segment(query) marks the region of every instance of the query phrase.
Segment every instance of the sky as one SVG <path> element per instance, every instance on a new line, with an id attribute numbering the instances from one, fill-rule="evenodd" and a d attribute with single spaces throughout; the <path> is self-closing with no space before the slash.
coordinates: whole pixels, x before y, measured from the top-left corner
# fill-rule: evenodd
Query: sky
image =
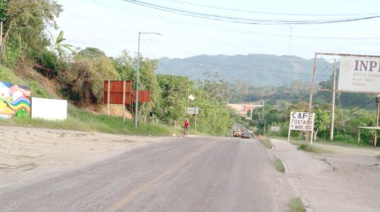
<path id="1" fill-rule="evenodd" d="M 80 48 L 93 47 L 101 49 L 109 56 L 118 57 L 124 49 L 132 56 L 137 56 L 139 32 L 152 32 L 162 34 L 142 34 L 140 42 L 140 52 L 144 57 L 155 58 L 184 58 L 202 54 L 211 55 L 237 55 L 260 54 L 293 55 L 308 59 L 313 58 L 315 52 L 379 55 L 380 37 L 380 18 L 350 22 L 326 24 L 248 24 L 211 20 L 171 13 L 134 4 L 129 0 L 57 0 L 63 7 L 63 11 L 57 21 L 59 30 L 49 29 L 56 36 L 60 30 L 64 31 L 65 42 Z M 177 9 L 187 12 L 227 17 L 245 19 L 287 21 L 308 21 L 337 20 L 357 18 L 379 16 L 380 1 L 376 0 L 285 0 L 194 0 L 137 0 L 141 2 Z"/>

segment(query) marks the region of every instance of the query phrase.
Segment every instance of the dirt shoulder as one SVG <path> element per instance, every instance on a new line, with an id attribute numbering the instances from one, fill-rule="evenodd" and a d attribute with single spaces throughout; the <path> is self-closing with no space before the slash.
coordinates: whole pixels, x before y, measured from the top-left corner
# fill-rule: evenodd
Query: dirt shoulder
<path id="1" fill-rule="evenodd" d="M 0 126 L 0 188 L 29 182 L 49 177 L 69 171 L 74 170 L 91 163 L 115 156 L 139 147 L 159 142 L 167 142 L 176 138 L 162 137 L 128 136 L 86 132 L 32 128 L 10 127 Z"/>
<path id="2" fill-rule="evenodd" d="M 297 146 L 291 144 L 283 140 L 273 139 L 271 141 L 274 146 L 269 152 L 282 160 L 286 169 L 286 175 L 284 176 L 291 186 L 295 194 L 300 197 L 305 204 L 308 211 L 327 211 L 331 212 L 346 211 L 380 211 L 380 204 L 378 200 L 378 195 L 380 192 L 380 160 L 374 156 L 380 155 L 379 149 L 344 147 L 320 144 L 315 144 L 333 153 L 310 153 L 299 150 L 297 150 Z"/>

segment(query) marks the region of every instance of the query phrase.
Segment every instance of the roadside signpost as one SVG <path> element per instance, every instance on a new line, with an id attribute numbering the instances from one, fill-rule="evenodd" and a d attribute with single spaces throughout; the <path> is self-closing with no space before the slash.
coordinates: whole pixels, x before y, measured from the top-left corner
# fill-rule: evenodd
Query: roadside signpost
<path id="1" fill-rule="evenodd" d="M 198 113 L 199 115 L 199 108 L 197 107 L 187 107 L 187 115 L 195 115 L 195 132 L 196 130 L 196 129 L 197 124 L 196 126 L 197 117 Z"/>
<path id="2" fill-rule="evenodd" d="M 291 130 L 304 131 L 308 132 L 311 131 L 311 144 L 313 141 L 312 137 L 313 139 L 314 120 L 315 115 L 314 113 L 309 116 L 308 112 L 291 112 L 290 117 L 289 127 L 288 136 L 288 142 L 290 142 L 290 138 Z"/>

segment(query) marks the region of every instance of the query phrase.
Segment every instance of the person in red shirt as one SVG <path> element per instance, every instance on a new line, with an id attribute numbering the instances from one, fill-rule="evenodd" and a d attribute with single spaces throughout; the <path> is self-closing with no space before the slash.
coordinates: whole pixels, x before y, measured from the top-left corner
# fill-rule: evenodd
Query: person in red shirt
<path id="1" fill-rule="evenodd" d="M 186 119 L 183 126 L 184 126 L 184 135 L 187 136 L 190 125 L 190 123 L 188 119 Z"/>

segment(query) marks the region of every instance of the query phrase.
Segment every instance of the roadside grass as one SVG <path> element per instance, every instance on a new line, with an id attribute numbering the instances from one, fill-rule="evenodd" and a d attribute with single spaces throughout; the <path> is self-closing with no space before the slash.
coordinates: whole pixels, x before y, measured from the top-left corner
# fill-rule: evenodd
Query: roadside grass
<path id="1" fill-rule="evenodd" d="M 302 150 L 307 152 L 320 153 L 330 153 L 332 152 L 328 150 L 314 145 L 308 144 L 300 144 L 298 148 L 298 150 Z"/>
<path id="2" fill-rule="evenodd" d="M 377 155 L 376 157 L 379 161 L 380 159 L 380 155 Z"/>
<path id="3" fill-rule="evenodd" d="M 82 131 L 88 131 L 117 134 L 123 134 L 162 136 L 166 135 L 179 134 L 178 130 L 170 128 L 166 126 L 158 124 L 149 124 L 140 122 L 138 128 L 135 127 L 133 120 L 127 120 L 124 123 L 122 118 L 118 117 L 103 115 L 96 115 L 79 109 L 69 105 L 68 110 L 68 118 L 63 121 L 48 121 L 40 119 L 22 118 L 0 119 L 0 124 L 5 125 L 11 126 L 32 127 L 37 127 L 55 129 L 71 130 Z"/>
<path id="4" fill-rule="evenodd" d="M 124 123 L 122 118 L 118 117 L 103 115 L 97 115 L 80 109 L 74 106 L 70 105 L 68 107 L 68 118 L 64 121 L 48 121 L 39 119 L 23 118 L 0 119 L 0 124 L 10 126 L 33 127 L 82 131 L 92 131 L 106 133 L 119 134 L 148 135 L 160 136 L 176 134 L 179 135 L 183 132 L 179 129 L 173 129 L 167 126 L 159 124 L 149 124 L 140 122 L 139 127 L 135 128 L 133 120 L 127 120 Z M 29 79 L 24 80 L 17 76 L 15 74 L 12 70 L 0 65 L 0 81 L 4 81 L 19 84 L 30 86 L 31 92 L 34 97 L 51 98 L 55 98 L 47 90 L 36 81 Z"/>
<path id="5" fill-rule="evenodd" d="M 290 203 L 291 205 L 292 212 L 305 212 L 306 210 L 304 205 L 299 197 L 292 199 Z"/>
<path id="6" fill-rule="evenodd" d="M 291 143 L 298 146 L 298 150 L 302 150 L 307 152 L 320 153 L 332 153 L 332 151 L 331 151 L 326 148 L 324 148 L 320 146 L 309 144 L 305 144 L 305 141 L 299 140 L 291 140 Z"/>
<path id="7" fill-rule="evenodd" d="M 271 149 L 272 149 L 272 143 L 271 143 L 269 138 L 265 137 L 261 137 L 263 138 L 259 138 L 259 140 L 266 148 Z"/>
<path id="8" fill-rule="evenodd" d="M 314 141 L 314 143 L 319 144 L 326 144 L 330 145 L 346 147 L 361 148 L 373 148 L 367 144 L 363 143 L 358 144 L 356 140 L 353 140 L 353 138 L 347 136 L 347 140 L 344 140 L 340 138 L 334 139 L 334 141 L 332 141 L 325 139 L 318 138 L 318 140 L 316 141 Z M 294 143 L 305 143 L 305 140 L 302 138 L 291 137 L 291 142 Z M 275 136 L 270 136 L 270 138 L 272 138 L 282 140 L 287 139 L 287 137 Z"/>
<path id="9" fill-rule="evenodd" d="M 277 170 L 281 172 L 285 172 L 285 168 L 281 160 L 282 159 L 276 158 L 275 161 L 275 165 Z"/>

